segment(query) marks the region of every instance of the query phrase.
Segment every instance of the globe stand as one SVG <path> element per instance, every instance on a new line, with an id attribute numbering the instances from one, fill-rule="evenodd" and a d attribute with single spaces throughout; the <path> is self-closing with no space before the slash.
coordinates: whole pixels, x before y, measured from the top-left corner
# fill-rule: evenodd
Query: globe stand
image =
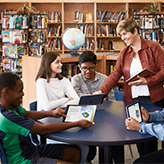
<path id="1" fill-rule="evenodd" d="M 76 57 L 80 55 L 80 54 L 75 51 L 72 51 L 69 56 L 74 57 Z"/>

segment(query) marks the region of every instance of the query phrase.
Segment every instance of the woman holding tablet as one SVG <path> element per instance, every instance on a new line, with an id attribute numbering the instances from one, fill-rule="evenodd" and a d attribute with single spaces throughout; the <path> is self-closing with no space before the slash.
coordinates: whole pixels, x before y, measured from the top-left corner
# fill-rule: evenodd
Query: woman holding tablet
<path id="1" fill-rule="evenodd" d="M 146 103 L 164 107 L 164 49 L 159 43 L 145 39 L 139 35 L 139 26 L 137 22 L 132 19 L 128 18 L 121 21 L 118 25 L 116 29 L 118 35 L 120 35 L 122 40 L 124 41 L 127 46 L 121 51 L 116 63 L 114 70 L 108 77 L 104 83 L 99 90 L 94 94 L 103 92 L 107 95 L 112 88 L 116 85 L 119 80 L 121 76 L 124 76 L 124 101 L 132 102 L 138 100 L 142 103 Z M 126 80 L 142 70 L 142 69 L 146 68 L 156 73 L 155 75 L 147 77 L 146 78 L 138 76 L 138 79 L 132 82 L 126 82 Z M 144 146 L 142 150 L 138 150 L 141 156 L 150 152 L 156 150 L 157 146 L 150 144 L 152 148 Z"/>

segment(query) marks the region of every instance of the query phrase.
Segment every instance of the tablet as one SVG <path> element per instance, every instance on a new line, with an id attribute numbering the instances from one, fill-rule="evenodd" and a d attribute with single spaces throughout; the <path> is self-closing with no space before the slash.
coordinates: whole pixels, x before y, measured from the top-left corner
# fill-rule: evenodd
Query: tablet
<path id="1" fill-rule="evenodd" d="M 138 121 L 138 122 L 142 122 L 143 121 L 141 113 L 141 109 L 139 101 L 137 101 L 133 103 L 127 106 L 126 105 L 126 109 L 127 117 L 132 117 Z"/>
<path id="2" fill-rule="evenodd" d="M 143 70 L 133 76 L 126 80 L 126 82 L 131 82 L 139 79 L 137 77 L 139 74 L 139 76 L 147 78 L 145 77 L 147 77 L 155 75 L 156 73 L 148 69 L 144 68 Z"/>
<path id="3" fill-rule="evenodd" d="M 66 119 L 64 116 L 63 118 L 63 122 L 71 122 L 78 121 L 82 119 L 87 119 L 85 120 L 91 121 L 93 122 L 96 109 L 97 106 L 95 105 L 68 105 L 66 109 L 65 115 L 67 115 Z"/>
<path id="4" fill-rule="evenodd" d="M 93 105 L 102 104 L 105 96 L 105 93 L 101 93 L 103 94 L 95 94 L 91 95 L 81 96 L 79 101 L 79 105 Z"/>

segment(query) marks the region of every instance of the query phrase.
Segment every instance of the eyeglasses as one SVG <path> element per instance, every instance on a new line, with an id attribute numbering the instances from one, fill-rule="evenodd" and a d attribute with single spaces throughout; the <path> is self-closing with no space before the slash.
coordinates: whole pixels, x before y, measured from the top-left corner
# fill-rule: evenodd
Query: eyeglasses
<path id="1" fill-rule="evenodd" d="M 86 68 L 88 67 L 82 67 L 81 70 L 85 72 L 88 70 L 90 71 L 94 71 L 96 67 L 92 67 Z"/>

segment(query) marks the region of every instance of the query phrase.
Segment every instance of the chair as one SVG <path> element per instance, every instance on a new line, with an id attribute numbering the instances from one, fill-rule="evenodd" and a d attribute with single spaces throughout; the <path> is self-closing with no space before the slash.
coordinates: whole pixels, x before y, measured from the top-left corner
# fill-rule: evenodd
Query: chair
<path id="1" fill-rule="evenodd" d="M 0 155 L 1 163 L 4 164 L 8 164 L 7 160 L 6 155 L 2 146 L 2 142 L 0 140 Z"/>
<path id="2" fill-rule="evenodd" d="M 124 93 L 120 91 L 114 91 L 115 95 L 116 102 L 117 101 L 123 101 L 123 97 Z"/>
<path id="3" fill-rule="evenodd" d="M 30 134 L 30 137 L 32 141 L 35 145 L 39 145 L 40 144 L 37 134 Z M 29 104 L 29 110 L 32 111 L 36 111 L 37 109 L 37 101 L 35 101 Z"/>
<path id="4" fill-rule="evenodd" d="M 114 91 L 115 95 L 116 102 L 117 101 L 123 101 L 123 97 L 124 93 L 120 91 Z M 132 159 L 133 157 L 133 155 L 132 150 L 130 145 L 128 145 L 129 147 L 130 152 Z"/>

